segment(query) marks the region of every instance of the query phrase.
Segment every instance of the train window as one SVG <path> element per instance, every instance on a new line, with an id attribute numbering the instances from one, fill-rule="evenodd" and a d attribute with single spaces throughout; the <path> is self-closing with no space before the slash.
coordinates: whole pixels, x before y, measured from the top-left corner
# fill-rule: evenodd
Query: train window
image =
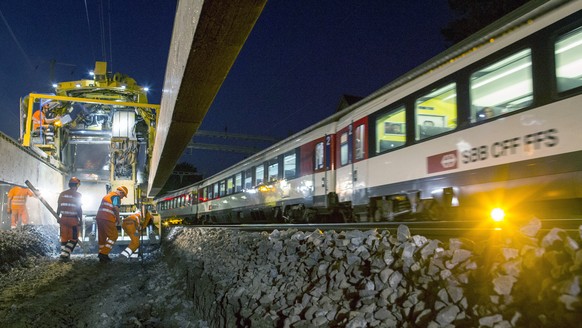
<path id="1" fill-rule="evenodd" d="M 203 188 L 202 191 L 202 201 L 207 201 L 208 199 L 208 188 Z"/>
<path id="2" fill-rule="evenodd" d="M 278 168 L 279 167 L 278 163 L 272 163 L 268 165 L 268 182 L 278 181 Z"/>
<path id="3" fill-rule="evenodd" d="M 556 67 L 557 87 L 559 92 L 562 92 L 582 86 L 582 28 L 579 28 L 560 37 L 555 45 L 555 55 Z"/>
<path id="4" fill-rule="evenodd" d="M 260 165 L 255 168 L 255 173 L 256 181 L 255 185 L 258 185 L 263 183 L 264 181 L 264 166 L 262 165 Z"/>
<path id="5" fill-rule="evenodd" d="M 365 137 L 364 138 L 365 132 L 365 125 L 361 124 L 363 125 L 358 125 L 355 129 L 354 140 L 355 158 L 356 160 L 360 160 L 364 158 L 365 156 L 365 147 L 364 143 Z"/>
<path id="6" fill-rule="evenodd" d="M 212 198 L 217 198 L 221 196 L 219 189 L 220 191 L 220 185 L 219 183 L 215 183 L 213 186 L 213 195 L 214 197 Z"/>
<path id="7" fill-rule="evenodd" d="M 229 195 L 234 193 L 234 179 L 235 178 L 231 177 L 226 180 L 226 185 L 227 191 L 226 189 L 226 194 Z"/>
<path id="8" fill-rule="evenodd" d="M 376 120 L 376 153 L 386 152 L 385 151 L 403 146 L 406 142 L 405 125 L 405 106 L 401 106 L 386 113 L 380 116 Z"/>
<path id="9" fill-rule="evenodd" d="M 207 187 L 208 189 L 208 198 L 209 200 L 214 198 L 213 186 L 211 185 Z"/>
<path id="10" fill-rule="evenodd" d="M 471 76 L 470 83 L 472 122 L 481 121 L 509 112 L 530 106 L 533 100 L 533 93 L 531 59 L 531 49 L 525 49 L 478 71 L 474 72 Z"/>
<path id="11" fill-rule="evenodd" d="M 250 169 L 245 171 L 244 188 L 248 190 L 252 188 L 253 184 L 252 183 L 252 172 Z"/>
<path id="12" fill-rule="evenodd" d="M 325 143 L 321 142 L 315 145 L 314 162 L 314 170 L 319 170 L 324 168 L 324 144 Z"/>
<path id="13" fill-rule="evenodd" d="M 348 136 L 348 132 L 345 132 L 341 134 L 340 139 L 340 162 L 342 166 L 348 164 L 349 162 L 349 153 Z"/>
<path id="14" fill-rule="evenodd" d="M 297 169 L 296 171 L 297 160 L 296 158 L 297 156 L 295 152 L 291 153 L 284 156 L 283 163 L 284 169 L 283 174 L 285 179 L 291 179 L 296 177 L 296 175 Z"/>
<path id="15" fill-rule="evenodd" d="M 418 98 L 415 103 L 415 110 L 417 126 L 416 131 L 416 140 L 420 140 L 447 132 L 456 128 L 457 122 L 456 83 L 451 83 L 438 89 L 434 89 L 429 93 Z"/>
<path id="16" fill-rule="evenodd" d="M 233 192 L 240 192 L 242 189 L 242 173 L 239 173 L 235 175 L 235 191 Z"/>
<path id="17" fill-rule="evenodd" d="M 219 194 L 221 197 L 226 195 L 226 180 L 222 180 L 219 184 Z"/>

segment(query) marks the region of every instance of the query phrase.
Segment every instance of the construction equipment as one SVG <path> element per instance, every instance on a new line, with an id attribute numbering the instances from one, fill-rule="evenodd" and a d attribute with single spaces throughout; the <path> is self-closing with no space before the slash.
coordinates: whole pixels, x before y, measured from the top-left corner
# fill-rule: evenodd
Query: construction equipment
<path id="1" fill-rule="evenodd" d="M 146 197 L 143 191 L 147 190 L 147 176 L 149 172 L 160 106 L 148 103 L 147 96 L 148 88 L 138 85 L 134 79 L 124 74 L 118 73 L 112 74 L 107 71 L 107 62 L 97 62 L 91 78 L 55 83 L 53 94 L 30 93 L 21 100 L 21 144 L 42 157 L 45 161 L 63 172 L 63 182 L 75 175 L 82 184 L 80 191 L 83 196 L 83 216 L 79 239 L 88 242 L 95 240 L 97 231 L 96 216 L 102 197 L 112 190 L 125 186 L 125 195 L 120 204 L 120 215 L 124 216 L 133 212 Z M 47 119 L 59 119 L 44 130 L 33 124 L 34 115 L 39 109 L 40 104 L 48 101 L 53 104 L 45 113 Z M 130 239 L 119 226 L 120 235 L 116 243 L 121 245 L 129 243 Z M 149 228 L 143 239 L 149 239 Z M 157 233 L 161 235 L 161 226 L 157 226 Z M 51 138 L 46 138 L 49 132 Z"/>

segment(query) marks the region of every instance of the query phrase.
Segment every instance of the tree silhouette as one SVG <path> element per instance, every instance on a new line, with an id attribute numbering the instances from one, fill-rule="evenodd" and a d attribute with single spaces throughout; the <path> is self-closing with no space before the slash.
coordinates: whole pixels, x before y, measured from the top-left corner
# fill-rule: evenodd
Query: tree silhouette
<path id="1" fill-rule="evenodd" d="M 187 186 L 193 184 L 202 180 L 203 176 L 199 174 L 196 167 L 191 164 L 186 162 L 176 164 L 174 168 L 173 172 L 170 176 L 161 190 L 160 193 L 161 194 Z"/>

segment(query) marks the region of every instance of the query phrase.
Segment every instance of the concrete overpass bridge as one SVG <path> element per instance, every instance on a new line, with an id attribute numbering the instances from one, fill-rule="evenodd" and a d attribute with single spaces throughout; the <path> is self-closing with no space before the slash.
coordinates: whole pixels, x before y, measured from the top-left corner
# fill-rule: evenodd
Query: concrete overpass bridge
<path id="1" fill-rule="evenodd" d="M 153 196 L 159 192 L 170 175 L 174 166 L 198 129 L 254 25 L 266 4 L 266 0 L 240 0 L 236 1 L 226 0 L 179 0 L 177 8 L 165 77 L 156 137 L 148 183 L 149 187 L 148 195 Z"/>

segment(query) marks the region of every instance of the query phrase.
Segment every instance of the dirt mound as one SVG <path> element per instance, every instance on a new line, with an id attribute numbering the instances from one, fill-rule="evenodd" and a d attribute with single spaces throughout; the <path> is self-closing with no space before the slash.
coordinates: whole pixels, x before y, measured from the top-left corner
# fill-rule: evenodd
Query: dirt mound
<path id="1" fill-rule="evenodd" d="M 49 256 L 53 256 L 57 254 L 59 242 L 55 236 L 59 236 L 57 227 L 51 226 L 34 226 L 31 225 L 6 231 L 0 231 L 0 273 L 5 273 L 15 268 L 29 267 L 36 259 Z"/>
<path id="2" fill-rule="evenodd" d="M 65 263 L 58 261 L 58 231 L 45 227 L 26 227 L 21 230 L 0 232 L 0 312 L 0 327 L 195 327 L 208 327 L 204 322 L 192 317 L 192 302 L 184 293 L 185 282 L 182 277 L 176 277 L 163 259 L 159 246 L 151 246 L 145 252 L 143 259 L 127 263 L 118 260 L 117 254 L 112 254 L 113 262 L 106 264 L 99 263 L 96 254 L 84 254 L 80 252 L 72 255 L 72 261 Z"/>

